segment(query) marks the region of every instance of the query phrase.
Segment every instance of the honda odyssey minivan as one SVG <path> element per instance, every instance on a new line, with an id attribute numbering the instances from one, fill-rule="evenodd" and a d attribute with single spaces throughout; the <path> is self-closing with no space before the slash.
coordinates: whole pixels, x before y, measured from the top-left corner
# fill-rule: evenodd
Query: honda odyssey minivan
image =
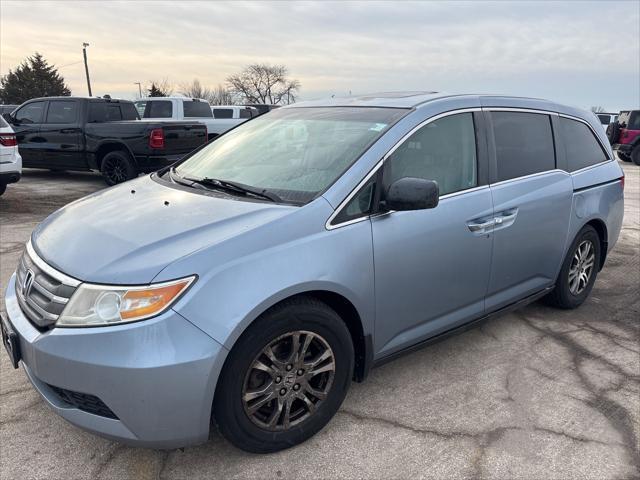
<path id="1" fill-rule="evenodd" d="M 597 118 L 591 113 L 542 100 L 507 97 L 408 92 L 301 103 L 278 109 L 240 125 L 171 167 L 80 199 L 53 213 L 34 230 L 6 291 L 2 337 L 16 369 L 20 364 L 37 391 L 55 412 L 77 426 L 120 441 L 149 447 L 174 448 L 206 441 L 212 425 L 237 447 L 254 452 L 271 452 L 298 444 L 322 429 L 338 410 L 352 380 L 363 382 L 371 368 L 410 350 L 542 297 L 560 308 L 576 308 L 584 302 L 619 235 L 623 216 L 624 177 Z"/>

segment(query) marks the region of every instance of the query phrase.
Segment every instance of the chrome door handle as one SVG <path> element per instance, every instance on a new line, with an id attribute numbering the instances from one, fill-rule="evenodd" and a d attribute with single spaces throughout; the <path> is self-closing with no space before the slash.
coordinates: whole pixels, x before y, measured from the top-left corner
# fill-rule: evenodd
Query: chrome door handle
<path id="1" fill-rule="evenodd" d="M 509 224 L 514 222 L 518 212 L 517 209 L 512 209 L 514 210 L 510 210 L 502 212 L 497 216 L 495 218 L 495 225 Z"/>
<path id="2" fill-rule="evenodd" d="M 485 222 L 471 222 L 467 223 L 468 227 L 470 231 L 475 233 L 478 232 L 483 232 L 493 227 L 496 223 L 495 219 L 492 219 Z"/>

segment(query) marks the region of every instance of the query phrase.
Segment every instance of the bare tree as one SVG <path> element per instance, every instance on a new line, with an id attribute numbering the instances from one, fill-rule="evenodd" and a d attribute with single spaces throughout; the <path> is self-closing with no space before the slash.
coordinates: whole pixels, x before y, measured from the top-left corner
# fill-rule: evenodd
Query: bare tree
<path id="1" fill-rule="evenodd" d="M 219 84 L 212 90 L 210 98 L 208 98 L 210 105 L 234 105 L 234 95 L 223 84 Z"/>
<path id="2" fill-rule="evenodd" d="M 299 81 L 295 79 L 290 79 L 287 77 L 288 71 L 285 65 L 252 64 L 246 67 L 242 72 L 228 77 L 227 82 L 229 86 L 229 90 L 235 95 L 241 98 L 244 103 L 275 104 L 287 104 L 295 102 L 300 85 Z"/>
<path id="3" fill-rule="evenodd" d="M 191 83 L 182 84 L 180 87 L 179 93 L 187 97 L 194 98 L 209 100 L 212 94 L 212 92 L 209 88 L 203 87 L 198 79 L 194 79 Z"/>
<path id="4" fill-rule="evenodd" d="M 605 112 L 605 111 L 604 107 L 600 106 L 592 106 L 591 109 L 592 112 L 596 113 L 600 113 Z"/>

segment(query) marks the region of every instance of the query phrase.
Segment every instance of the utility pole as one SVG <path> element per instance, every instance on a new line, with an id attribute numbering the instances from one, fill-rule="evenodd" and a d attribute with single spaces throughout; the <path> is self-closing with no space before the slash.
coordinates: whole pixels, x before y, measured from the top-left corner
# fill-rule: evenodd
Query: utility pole
<path id="1" fill-rule="evenodd" d="M 88 67 L 86 49 L 89 45 L 89 43 L 83 43 L 83 51 L 84 63 L 86 75 L 88 89 L 89 97 L 93 96 L 92 95 L 90 80 Z"/>
<path id="2" fill-rule="evenodd" d="M 139 97 L 142 98 L 141 82 L 134 82 L 134 84 L 137 84 L 139 88 Z"/>

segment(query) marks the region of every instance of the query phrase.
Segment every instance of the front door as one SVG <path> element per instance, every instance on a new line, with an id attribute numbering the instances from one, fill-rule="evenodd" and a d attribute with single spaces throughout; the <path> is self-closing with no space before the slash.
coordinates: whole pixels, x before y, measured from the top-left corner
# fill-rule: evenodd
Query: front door
<path id="1" fill-rule="evenodd" d="M 20 154 L 22 157 L 23 167 L 40 167 L 42 164 L 42 150 L 43 144 L 42 139 L 39 134 L 44 115 L 46 101 L 35 101 L 27 104 L 21 107 L 13 114 L 12 127 L 16 135 Z"/>
<path id="2" fill-rule="evenodd" d="M 81 140 L 81 131 L 79 123 L 79 112 L 80 102 L 72 100 L 50 100 L 44 122 L 41 127 L 40 134 L 42 141 L 43 167 L 53 169 L 77 169 L 86 167 Z"/>
<path id="3" fill-rule="evenodd" d="M 484 152 L 476 147 L 482 138 L 476 136 L 474 125 L 481 120 L 477 113 L 465 112 L 438 117 L 424 125 L 402 143 L 386 160 L 383 167 L 383 189 L 401 177 L 414 177 L 436 180 L 440 190 L 440 203 L 435 209 L 389 213 L 371 218 L 374 252 L 376 307 L 375 348 L 377 356 L 382 357 L 453 328 L 483 315 L 491 260 L 493 210 L 490 189 L 478 174 L 479 157 L 485 162 Z"/>

